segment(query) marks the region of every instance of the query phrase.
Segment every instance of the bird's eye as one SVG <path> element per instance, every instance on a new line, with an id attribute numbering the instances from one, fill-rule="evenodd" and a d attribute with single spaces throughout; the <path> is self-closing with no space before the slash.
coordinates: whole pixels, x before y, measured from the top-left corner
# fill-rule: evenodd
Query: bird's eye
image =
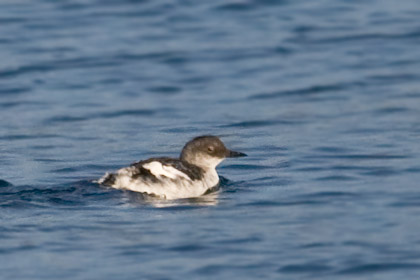
<path id="1" fill-rule="evenodd" d="M 209 146 L 208 148 L 208 152 L 213 152 L 214 151 L 214 147 L 213 146 Z"/>

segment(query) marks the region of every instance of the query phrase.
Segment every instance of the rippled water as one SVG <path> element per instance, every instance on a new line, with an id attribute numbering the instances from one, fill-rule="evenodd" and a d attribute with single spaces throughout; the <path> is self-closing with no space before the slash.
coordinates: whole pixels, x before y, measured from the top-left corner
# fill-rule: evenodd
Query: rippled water
<path id="1" fill-rule="evenodd" d="M 2 0 L 0 6 L 0 273 L 3 279 L 220 279 L 418 279 L 420 275 L 420 46 L 420 4 L 415 0 L 321 1 L 188 1 L 82 0 L 78 1 Z M 224 161 L 219 170 L 222 179 L 222 192 L 201 198 L 168 202 L 147 200 L 137 194 L 99 187 L 92 181 L 103 174 L 138 160 L 159 155 L 176 156 L 186 141 L 199 134 L 217 134 L 231 147 L 248 154 L 247 158 Z"/>

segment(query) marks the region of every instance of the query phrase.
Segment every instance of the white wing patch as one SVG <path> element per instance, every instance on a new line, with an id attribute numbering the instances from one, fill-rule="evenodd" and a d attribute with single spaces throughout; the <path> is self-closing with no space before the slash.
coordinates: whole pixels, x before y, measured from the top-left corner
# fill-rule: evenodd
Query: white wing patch
<path id="1" fill-rule="evenodd" d="M 141 166 L 146 169 L 147 169 L 155 176 L 159 178 L 160 177 L 164 176 L 173 179 L 183 178 L 188 180 L 192 179 L 187 175 L 179 170 L 171 166 L 165 165 L 159 162 L 155 161 L 148 163 Z"/>

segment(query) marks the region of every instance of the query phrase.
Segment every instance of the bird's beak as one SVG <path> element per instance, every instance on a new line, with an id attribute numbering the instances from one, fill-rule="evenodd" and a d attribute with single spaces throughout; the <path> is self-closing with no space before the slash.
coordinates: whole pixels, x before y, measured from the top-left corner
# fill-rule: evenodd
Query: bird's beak
<path id="1" fill-rule="evenodd" d="M 232 158 L 237 157 L 241 157 L 248 156 L 244 153 L 238 152 L 235 151 L 227 150 L 227 154 L 226 157 Z"/>

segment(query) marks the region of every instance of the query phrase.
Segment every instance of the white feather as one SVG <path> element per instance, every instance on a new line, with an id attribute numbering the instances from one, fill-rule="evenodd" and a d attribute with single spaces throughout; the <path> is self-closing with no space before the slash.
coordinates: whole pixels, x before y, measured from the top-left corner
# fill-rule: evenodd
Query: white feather
<path id="1" fill-rule="evenodd" d="M 191 180 L 191 178 L 184 173 L 175 168 L 171 166 L 165 165 L 159 162 L 155 161 L 151 162 L 143 165 L 142 167 L 150 171 L 155 177 L 159 178 L 163 176 L 166 177 L 173 179 L 178 179 L 179 177 L 183 178 L 187 180 Z"/>

